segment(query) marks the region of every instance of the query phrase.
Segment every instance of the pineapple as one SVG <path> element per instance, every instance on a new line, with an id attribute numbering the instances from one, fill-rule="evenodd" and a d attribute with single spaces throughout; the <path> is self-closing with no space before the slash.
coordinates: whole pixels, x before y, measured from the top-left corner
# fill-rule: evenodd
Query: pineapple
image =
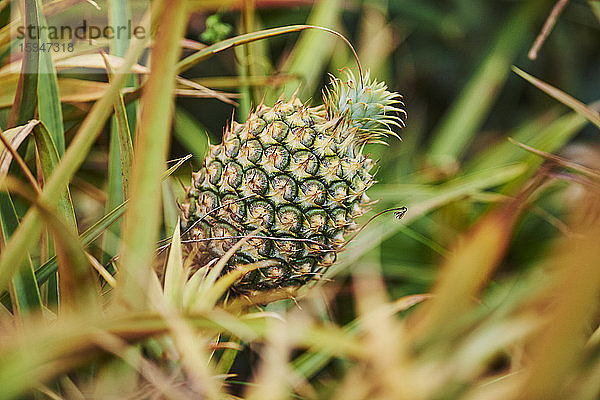
<path id="1" fill-rule="evenodd" d="M 367 211 L 370 201 L 365 192 L 374 183 L 371 171 L 375 162 L 362 154 L 364 145 L 395 134 L 392 127 L 403 127 L 401 95 L 388 91 L 384 84 L 370 79 L 369 74 L 358 80 L 347 70 L 345 82 L 332 77 L 331 84 L 323 93 L 324 106 L 309 107 L 294 96 L 287 102 L 280 100 L 272 107 L 260 104 L 243 125 L 233 121 L 225 131 L 221 145 L 211 145 L 201 169 L 193 174 L 182 209 L 182 227 L 202 255 L 219 258 L 244 235 L 254 234 L 228 262 L 228 268 L 263 260 L 275 260 L 271 266 L 255 270 L 245 275 L 232 289 L 242 293 L 288 286 L 300 286 L 319 277 L 335 261 L 337 253 L 344 247 L 348 234 L 357 230 L 356 220 Z"/>

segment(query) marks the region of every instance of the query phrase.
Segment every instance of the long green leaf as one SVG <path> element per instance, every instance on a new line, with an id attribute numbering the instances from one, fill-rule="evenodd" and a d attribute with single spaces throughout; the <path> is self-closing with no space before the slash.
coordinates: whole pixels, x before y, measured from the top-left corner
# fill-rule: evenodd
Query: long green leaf
<path id="1" fill-rule="evenodd" d="M 115 114 L 111 120 L 107 189 L 106 187 L 107 199 L 104 210 L 108 212 L 127 199 L 127 190 L 133 154 L 131 132 L 135 132 L 137 116 L 137 100 L 127 103 L 123 113 L 120 99 L 115 104 Z M 109 21 L 112 26 L 126 26 L 131 17 L 130 2 L 119 0 L 109 0 L 107 4 Z M 121 228 L 121 221 L 118 221 L 109 228 L 110 234 L 104 236 L 102 246 L 104 250 L 104 263 L 108 262 L 118 251 Z M 119 35 L 109 42 L 111 55 L 122 57 L 124 56 L 130 43 L 128 35 Z M 123 84 L 127 87 L 136 87 L 136 81 L 135 76 L 128 76 Z M 124 127 L 127 122 L 127 129 Z"/>
<path id="2" fill-rule="evenodd" d="M 576 162 L 570 160 L 566 158 L 562 157 L 540 150 L 519 142 L 509 137 L 509 141 L 513 144 L 529 152 L 537 155 L 543 158 L 551 161 L 563 167 L 571 170 L 578 173 L 597 181 L 600 181 L 600 173 L 598 170 L 587 167 Z"/>
<path id="3" fill-rule="evenodd" d="M 68 185 L 65 186 L 57 201 L 56 208 L 57 218 L 65 225 L 59 224 L 51 225 L 55 247 L 55 251 L 58 256 L 59 286 L 59 297 L 62 305 L 66 305 L 71 308 L 78 307 L 83 307 L 91 311 L 90 307 L 95 303 L 93 296 L 95 285 L 83 248 L 77 237 L 77 223 Z M 42 171 L 46 180 L 51 175 L 59 161 L 59 156 L 50 134 L 41 121 L 34 127 L 33 132 Z M 65 231 L 70 232 L 65 236 Z M 67 241 L 67 237 L 72 238 Z"/>
<path id="4" fill-rule="evenodd" d="M 299 32 L 308 29 L 316 29 L 331 33 L 339 37 L 349 44 L 346 38 L 339 33 L 331 29 L 323 27 L 307 25 L 291 25 L 282 27 L 267 29 L 241 35 L 218 42 L 185 58 L 178 63 L 178 72 L 185 71 L 198 63 L 207 59 L 222 51 L 241 45 L 252 42 L 289 33 Z"/>
<path id="5" fill-rule="evenodd" d="M 116 131 L 119 147 L 118 155 L 119 154 L 122 187 L 121 197 L 125 200 L 129 197 L 127 195 L 131 168 L 133 157 L 133 147 L 127 114 L 127 113 L 121 92 L 119 91 L 114 100 L 114 108 L 115 112 L 114 121 L 116 124 Z M 113 72 L 105 53 L 102 52 L 110 82 L 112 79 Z"/>
<path id="6" fill-rule="evenodd" d="M 34 136 L 42 170 L 44 175 L 44 179 L 48 179 L 52 174 L 60 159 L 59 154 L 54 142 L 51 134 L 43 122 L 39 122 L 33 129 Z M 71 198 L 69 188 L 65 185 L 57 201 L 57 212 L 61 219 L 76 232 L 77 230 L 77 224 L 74 209 Z"/>
<path id="7" fill-rule="evenodd" d="M 50 52 L 42 51 L 39 56 L 38 95 L 38 108 L 39 118 L 46 126 L 56 147 L 59 157 L 64 154 L 65 145 L 63 119 L 62 110 L 58 86 L 58 82 L 56 70 Z M 40 0 L 35 0 L 38 16 L 38 21 L 40 28 L 40 43 L 46 43 L 50 42 L 46 29 L 47 25 L 46 19 L 42 10 Z"/>
<path id="8" fill-rule="evenodd" d="M 173 232 L 169 250 L 169 254 L 166 266 L 165 266 L 164 289 L 164 293 L 170 304 L 176 309 L 181 309 L 182 305 L 182 299 L 183 289 L 185 282 L 184 266 L 183 265 L 180 229 L 180 225 L 178 222 Z"/>
<path id="9" fill-rule="evenodd" d="M 125 216 L 123 231 L 120 271 L 117 289 L 121 298 L 133 308 L 143 308 L 147 299 L 146 290 L 149 282 L 151 266 L 160 227 L 160 198 L 161 182 L 157 178 L 164 170 L 169 141 L 176 77 L 176 66 L 181 50 L 179 43 L 183 37 L 187 19 L 187 8 L 184 0 L 157 3 L 153 11 L 159 15 L 158 31 L 152 49 L 151 57 L 152 61 L 151 72 L 142 97 L 143 106 L 139 128 L 140 133 L 136 140 L 136 153 L 131 176 L 131 192 L 130 205 Z"/>
<path id="10" fill-rule="evenodd" d="M 31 51 L 25 53 L 21 66 L 21 71 L 15 97 L 9 118 L 8 126 L 11 127 L 24 124 L 31 119 L 33 119 L 37 103 L 38 84 L 39 62 L 39 52 Z M 37 0 L 25 0 L 25 26 L 31 26 L 39 29 Z M 40 39 L 38 35 L 25 35 L 25 46 L 38 47 Z"/>

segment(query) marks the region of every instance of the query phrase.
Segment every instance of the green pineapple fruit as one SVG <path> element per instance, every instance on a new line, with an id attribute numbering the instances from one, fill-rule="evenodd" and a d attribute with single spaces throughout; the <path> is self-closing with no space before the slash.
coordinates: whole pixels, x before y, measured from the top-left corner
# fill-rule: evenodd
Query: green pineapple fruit
<path id="1" fill-rule="evenodd" d="M 293 96 L 288 102 L 278 101 L 272 108 L 261 104 L 242 125 L 234 122 L 225 131 L 222 144 L 211 146 L 201 169 L 194 174 L 182 210 L 182 227 L 202 255 L 212 258 L 221 257 L 241 236 L 254 234 L 228 262 L 228 268 L 263 260 L 275 260 L 274 265 L 249 272 L 232 289 L 243 292 L 289 286 L 300 286 L 319 277 L 335 260 L 349 234 L 357 229 L 356 219 L 367 211 L 370 201 L 365 192 L 374 182 L 370 171 L 375 163 L 362 154 L 364 145 L 394 134 L 392 126 L 403 127 L 401 95 L 388 91 L 385 85 L 369 78 L 368 72 L 363 80 L 357 80 L 348 70 L 345 83 L 332 77 L 331 85 L 324 93 L 324 106 L 309 107 Z"/>

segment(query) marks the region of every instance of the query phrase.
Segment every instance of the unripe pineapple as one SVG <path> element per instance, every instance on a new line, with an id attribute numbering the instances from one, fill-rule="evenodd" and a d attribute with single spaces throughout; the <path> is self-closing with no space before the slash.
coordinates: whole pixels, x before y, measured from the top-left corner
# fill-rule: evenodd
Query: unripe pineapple
<path id="1" fill-rule="evenodd" d="M 261 103 L 243 125 L 233 122 L 225 131 L 222 144 L 211 147 L 201 169 L 195 172 L 183 206 L 183 228 L 196 243 L 201 253 L 213 258 L 221 257 L 240 237 L 259 230 L 258 237 L 251 239 L 228 261 L 228 268 L 263 260 L 276 260 L 276 265 L 252 271 L 234 285 L 233 289 L 242 292 L 289 286 L 299 286 L 320 276 L 335 260 L 349 234 L 357 229 L 356 219 L 366 212 L 370 201 L 365 192 L 374 182 L 370 172 L 375 163 L 362 154 L 364 145 L 394 134 L 391 127 L 403 125 L 400 94 L 389 92 L 384 84 L 369 79 L 368 72 L 363 80 L 357 80 L 349 70 L 345 82 L 333 78 L 323 97 L 324 105 L 310 108 L 294 96 L 286 102 L 280 100 L 271 108 Z"/>

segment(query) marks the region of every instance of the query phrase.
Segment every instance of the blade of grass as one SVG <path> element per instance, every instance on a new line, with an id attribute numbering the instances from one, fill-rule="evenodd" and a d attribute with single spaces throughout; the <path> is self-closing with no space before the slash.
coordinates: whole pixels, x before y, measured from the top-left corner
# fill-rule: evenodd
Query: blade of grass
<path id="1" fill-rule="evenodd" d="M 90 272 L 89 265 L 77 236 L 77 223 L 68 185 L 65 186 L 56 203 L 56 217 L 66 225 L 53 228 L 53 239 L 58 260 L 59 290 L 60 307 L 74 309 L 81 307 L 90 313 L 95 302 L 95 297 L 89 295 L 95 293 L 95 279 Z M 44 124 L 40 122 L 33 129 L 36 147 L 45 180 L 51 175 L 59 161 L 59 155 L 51 136 Z M 65 235 L 65 230 L 69 232 L 67 236 L 58 237 L 58 235 Z"/>
<path id="2" fill-rule="evenodd" d="M 252 43 L 248 43 L 237 49 L 239 54 L 238 58 L 243 61 L 238 63 L 238 67 L 239 75 L 243 77 L 256 75 L 257 64 L 257 47 Z M 256 88 L 245 86 L 240 87 L 241 98 L 240 105 L 237 112 L 242 115 L 248 115 L 252 106 L 258 104 L 259 100 Z M 242 19 L 242 33 L 249 33 L 255 31 L 255 0 L 243 0 Z"/>
<path id="3" fill-rule="evenodd" d="M 122 192 L 120 197 L 122 197 L 124 201 L 128 199 L 128 189 L 130 173 L 133 157 L 133 147 L 127 114 L 122 94 L 118 91 L 117 95 L 114 100 L 114 105 L 115 115 L 114 120 L 116 123 L 116 129 L 119 147 L 119 153 L 122 187 Z M 109 79 L 109 83 L 112 80 L 113 72 L 105 53 L 101 50 L 101 54 L 104 58 Z"/>
<path id="4" fill-rule="evenodd" d="M 585 166 L 556 155 L 536 149 L 532 147 L 519 142 L 509 137 L 508 139 L 511 143 L 516 145 L 521 148 L 529 152 L 551 161 L 568 169 L 572 170 L 590 178 L 595 180 L 600 181 L 600 172 L 594 169 L 586 167 Z"/>
<path id="5" fill-rule="evenodd" d="M 184 0 L 160 2 L 154 10 L 159 16 L 158 31 L 151 52 L 152 62 L 151 73 L 142 98 L 142 110 L 136 146 L 136 153 L 131 176 L 132 181 L 130 205 L 125 216 L 121 249 L 121 267 L 117 289 L 121 298 L 133 308 L 145 308 L 150 271 L 160 226 L 160 196 L 161 182 L 157 177 L 161 175 L 164 169 L 168 147 L 173 105 L 173 99 L 176 80 L 176 66 L 181 50 L 179 46 L 187 24 L 187 8 Z"/>
<path id="6" fill-rule="evenodd" d="M 214 89 L 236 89 L 242 86 L 256 86 L 260 87 L 269 86 L 280 86 L 292 80 L 297 80 L 299 76 L 295 76 L 285 73 L 287 74 L 282 74 L 259 76 L 249 76 L 243 77 L 235 76 L 201 77 L 192 79 L 192 81 L 207 87 Z"/>
<path id="7" fill-rule="evenodd" d="M 224 50 L 255 41 L 277 36 L 288 33 L 299 32 L 308 29 L 315 29 L 325 31 L 337 36 L 345 42 L 352 50 L 356 60 L 358 61 L 358 57 L 347 39 L 339 33 L 331 29 L 319 26 L 303 25 L 292 25 L 281 27 L 268 29 L 241 35 L 218 42 L 185 58 L 178 63 L 177 68 L 178 73 L 184 71 Z"/>
<path id="8" fill-rule="evenodd" d="M 37 97 L 39 118 L 46 126 L 50 134 L 58 152 L 59 157 L 64 154 L 65 146 L 63 118 L 58 85 L 57 73 L 52 59 L 51 52 L 41 51 L 39 57 L 38 95 Z M 40 30 L 39 39 L 41 43 L 49 43 L 46 19 L 42 10 L 40 0 L 35 0 L 36 8 Z"/>
<path id="9" fill-rule="evenodd" d="M 34 120 L 25 125 L 9 129 L 1 133 L 14 150 L 17 150 L 19 147 L 32 131 L 37 122 Z M 0 178 L 6 176 L 13 158 L 11 152 L 5 148 L 3 143 L 0 142 L 0 149 L 2 149 L 0 153 Z"/>
<path id="10" fill-rule="evenodd" d="M 512 68 L 514 72 L 538 88 L 557 100 L 570 108 L 587 119 L 599 128 L 600 128 L 600 113 L 587 106 L 564 92 L 534 77 L 518 68 L 514 66 Z"/>
<path id="11" fill-rule="evenodd" d="M 524 39 L 528 37 L 528 33 L 534 20 L 532 16 L 536 15 L 545 2 L 535 0 L 521 3 L 504 24 L 489 51 L 457 99 L 433 132 L 431 144 L 428 154 L 428 161 L 436 166 L 444 168 L 453 165 L 465 152 L 490 109 L 509 73 L 509 68 L 519 51 L 526 47 L 527 43 Z"/>
<path id="12" fill-rule="evenodd" d="M 64 154 L 65 146 L 62 106 L 60 99 L 57 74 L 52 57 L 51 53 L 44 51 L 40 51 L 39 58 L 38 91 L 37 95 L 38 113 L 39 118 L 47 128 L 50 133 L 51 140 L 55 144 L 59 159 Z M 39 29 L 39 39 L 40 43 L 50 43 L 47 31 L 47 24 L 40 0 L 35 0 Z M 59 285 L 58 276 L 54 275 L 50 280 L 46 288 L 45 287 L 48 304 L 58 304 L 59 300 Z M 65 197 L 59 201 L 59 207 L 63 208 L 62 213 L 66 216 L 70 216 L 68 208 L 71 200 L 67 190 L 67 202 L 64 201 Z M 54 256 L 54 250 L 49 236 L 45 233 L 46 237 L 47 247 L 46 255 Z M 50 175 L 45 175 L 46 179 Z M 73 218 L 74 223 L 74 213 Z"/>
<path id="13" fill-rule="evenodd" d="M 162 182 L 162 195 L 163 210 L 165 230 L 167 232 L 173 232 L 178 224 L 180 210 L 177 203 L 176 197 L 173 191 L 172 182 L 168 180 Z"/>
<path id="14" fill-rule="evenodd" d="M 34 118 L 35 111 L 37 104 L 39 61 L 39 52 L 30 51 L 25 53 L 21 66 L 21 70 L 13 104 L 9 117 L 8 123 L 8 127 L 12 127 L 24 124 Z M 39 29 L 37 2 L 36 0 L 24 0 L 25 22 L 25 26 L 31 26 Z M 31 35 L 27 34 L 24 39 L 26 47 L 28 45 L 33 48 L 39 47 L 39 35 Z"/>
<path id="15" fill-rule="evenodd" d="M 182 251 L 179 220 L 175 227 L 170 245 L 168 259 L 165 267 L 164 290 L 164 294 L 171 305 L 177 309 L 181 309 L 182 305 L 182 298 L 185 281 Z"/>
<path id="16" fill-rule="evenodd" d="M 42 170 L 44 175 L 44 179 L 48 179 L 56 167 L 60 159 L 58 151 L 53 140 L 52 136 L 46 127 L 44 123 L 40 121 L 33 127 L 33 134 Z M 73 232 L 77 232 L 77 224 L 74 209 L 71 198 L 69 189 L 66 184 L 57 200 L 57 212 L 60 217 L 66 224 L 72 228 Z"/>
<path id="17" fill-rule="evenodd" d="M 42 302 L 38 285 L 35 278 L 31 257 L 28 253 L 24 258 L 23 265 L 13 279 L 11 291 L 13 294 L 13 298 L 11 302 L 13 306 L 13 312 L 22 315 L 35 311 L 40 311 L 42 308 Z M 15 208 L 11 198 L 9 194 L 4 192 L 0 194 L 0 223 L 2 231 L 2 237 L 4 241 L 11 236 L 13 232 L 17 229 L 19 223 Z"/>
<path id="18" fill-rule="evenodd" d="M 107 188 L 107 199 L 104 212 L 109 212 L 128 198 L 128 184 L 132 162 L 133 153 L 131 132 L 135 132 L 137 117 L 137 101 L 132 101 L 122 108 L 123 100 L 119 91 L 119 99 L 115 99 L 115 114 L 111 120 Z M 129 2 L 118 0 L 109 0 L 107 4 L 109 21 L 112 26 L 126 26 L 131 18 L 131 8 Z M 118 252 L 119 242 L 115 239 L 120 237 L 121 227 L 121 221 L 118 221 L 109 228 L 110 233 L 104 236 L 102 246 L 105 252 L 103 260 L 105 264 Z M 130 43 L 128 35 L 119 35 L 110 42 L 110 54 L 120 57 L 124 56 Z M 137 83 L 134 75 L 125 78 L 125 86 L 135 88 Z M 107 71 L 111 68 L 106 61 L 106 57 L 103 53 Z"/>

